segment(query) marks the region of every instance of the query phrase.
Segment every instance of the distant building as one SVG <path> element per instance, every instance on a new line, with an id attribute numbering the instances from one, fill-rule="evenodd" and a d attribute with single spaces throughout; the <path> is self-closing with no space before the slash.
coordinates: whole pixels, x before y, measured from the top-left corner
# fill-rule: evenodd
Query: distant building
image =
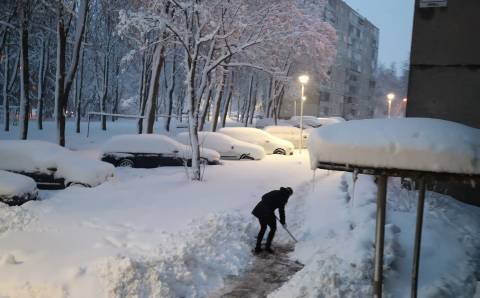
<path id="1" fill-rule="evenodd" d="M 322 116 L 341 116 L 347 119 L 354 119 L 371 118 L 373 114 L 373 97 L 375 86 L 375 72 L 377 64 L 379 37 L 379 29 L 341 0 L 328 0 L 324 13 L 324 20 L 330 23 L 337 31 L 337 57 L 331 70 L 329 82 L 319 88 L 315 95 L 310 94 L 309 99 L 305 102 L 304 111 L 305 115 Z"/>

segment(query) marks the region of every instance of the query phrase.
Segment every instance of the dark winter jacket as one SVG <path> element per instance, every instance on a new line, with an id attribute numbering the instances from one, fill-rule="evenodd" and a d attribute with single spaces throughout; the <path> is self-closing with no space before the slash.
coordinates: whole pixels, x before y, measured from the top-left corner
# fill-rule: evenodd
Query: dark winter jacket
<path id="1" fill-rule="evenodd" d="M 258 218 L 263 218 L 265 219 L 274 217 L 274 211 L 279 208 L 280 220 L 281 224 L 285 224 L 285 206 L 287 203 L 290 196 L 290 193 L 286 190 L 282 188 L 281 190 L 274 190 L 263 195 L 261 201 L 255 207 L 251 213 Z"/>

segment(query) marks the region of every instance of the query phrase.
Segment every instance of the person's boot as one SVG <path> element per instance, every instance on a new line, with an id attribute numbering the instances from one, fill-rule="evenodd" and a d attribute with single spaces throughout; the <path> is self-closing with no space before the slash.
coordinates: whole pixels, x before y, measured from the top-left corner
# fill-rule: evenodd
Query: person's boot
<path id="1" fill-rule="evenodd" d="M 270 248 L 272 247 L 267 247 L 266 246 L 265 251 L 271 254 L 274 254 L 275 253 L 273 249 Z"/>
<path id="2" fill-rule="evenodd" d="M 254 253 L 257 254 L 258 254 L 262 252 L 263 251 L 261 247 L 257 246 L 256 248 L 255 246 Z"/>

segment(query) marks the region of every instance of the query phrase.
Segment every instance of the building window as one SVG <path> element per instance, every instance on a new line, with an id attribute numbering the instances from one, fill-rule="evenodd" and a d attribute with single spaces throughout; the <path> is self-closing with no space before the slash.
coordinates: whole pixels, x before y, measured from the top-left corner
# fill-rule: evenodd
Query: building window
<path id="1" fill-rule="evenodd" d="M 328 92 L 320 92 L 320 101 L 327 102 L 331 101 L 330 100 L 330 93 Z"/>

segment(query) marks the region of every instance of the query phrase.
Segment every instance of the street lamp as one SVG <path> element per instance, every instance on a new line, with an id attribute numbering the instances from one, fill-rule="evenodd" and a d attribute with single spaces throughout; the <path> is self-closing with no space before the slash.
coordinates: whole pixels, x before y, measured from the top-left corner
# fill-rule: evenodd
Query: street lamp
<path id="1" fill-rule="evenodd" d="M 303 104 L 306 99 L 306 98 L 304 94 L 305 85 L 308 83 L 309 79 L 310 78 L 306 75 L 302 75 L 299 77 L 299 81 L 301 84 L 301 96 L 300 119 L 300 146 L 299 148 L 300 152 L 302 151 L 303 147 Z"/>
<path id="2" fill-rule="evenodd" d="M 408 99 L 407 98 L 403 98 L 402 102 L 403 100 L 404 117 L 406 117 L 406 111 Z"/>
<path id="3" fill-rule="evenodd" d="M 395 94 L 394 93 L 390 93 L 387 95 L 388 105 L 388 118 L 392 117 L 391 116 L 391 106 L 392 102 L 395 98 Z"/>

